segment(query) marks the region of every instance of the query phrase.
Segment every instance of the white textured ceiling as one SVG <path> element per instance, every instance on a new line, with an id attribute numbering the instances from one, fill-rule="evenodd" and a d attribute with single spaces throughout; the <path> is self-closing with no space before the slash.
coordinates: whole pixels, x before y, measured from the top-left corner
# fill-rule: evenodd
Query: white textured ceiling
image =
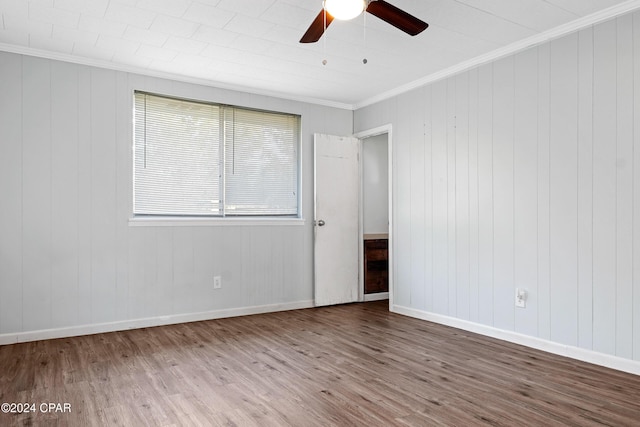
<path id="1" fill-rule="evenodd" d="M 638 7 L 639 1 L 603 0 L 386 0 L 429 23 L 430 27 L 418 36 L 412 38 L 368 13 L 348 22 L 334 21 L 323 38 L 316 44 L 299 44 L 299 39 L 322 7 L 321 0 L 0 0 L 0 50 L 20 52 L 153 74 L 293 98 L 350 106 L 361 104 L 430 76 L 511 45 L 533 41 L 559 27 L 569 28 L 574 23 L 587 22 L 595 17 L 608 16 Z"/>

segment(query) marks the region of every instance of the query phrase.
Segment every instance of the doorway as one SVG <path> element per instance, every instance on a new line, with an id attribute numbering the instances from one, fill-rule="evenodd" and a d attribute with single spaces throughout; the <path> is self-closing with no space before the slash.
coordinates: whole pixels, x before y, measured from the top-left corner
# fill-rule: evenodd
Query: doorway
<path id="1" fill-rule="evenodd" d="M 357 134 L 352 137 L 314 134 L 314 301 L 316 306 L 339 304 L 358 301 L 388 300 L 392 308 L 393 290 L 392 175 L 392 147 L 391 124 Z M 366 270 L 364 264 L 370 260 L 382 277 L 386 290 L 378 288 L 365 293 Z M 372 259 L 365 260 L 365 239 L 373 246 Z M 361 160 L 363 155 L 367 156 L 367 167 Z"/>
<path id="2" fill-rule="evenodd" d="M 391 151 L 391 125 L 371 130 L 355 135 L 361 140 L 361 161 L 360 244 L 361 249 L 360 264 L 360 301 L 372 301 L 389 299 L 391 304 L 392 269 L 391 256 L 392 249 L 391 240 Z"/>

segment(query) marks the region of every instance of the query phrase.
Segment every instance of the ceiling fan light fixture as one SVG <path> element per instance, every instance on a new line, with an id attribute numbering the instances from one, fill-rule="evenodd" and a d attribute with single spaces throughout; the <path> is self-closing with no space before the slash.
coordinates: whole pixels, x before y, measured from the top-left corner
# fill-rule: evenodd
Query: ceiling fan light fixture
<path id="1" fill-rule="evenodd" d="M 336 19 L 341 20 L 350 20 L 360 15 L 364 10 L 366 5 L 364 0 L 325 0 L 325 10 Z"/>

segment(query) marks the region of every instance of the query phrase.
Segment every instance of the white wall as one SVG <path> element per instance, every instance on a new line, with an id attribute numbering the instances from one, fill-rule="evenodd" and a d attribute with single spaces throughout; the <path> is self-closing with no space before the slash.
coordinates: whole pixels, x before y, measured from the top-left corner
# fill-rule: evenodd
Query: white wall
<path id="1" fill-rule="evenodd" d="M 394 237 L 394 303 L 422 318 L 426 313 L 461 324 L 487 326 L 484 330 L 507 331 L 541 341 L 636 361 L 640 358 L 640 12 L 612 20 L 355 111 L 355 132 L 393 124 Z M 525 310 L 514 308 L 514 288 L 523 287 L 530 293 Z"/>
<path id="2" fill-rule="evenodd" d="M 233 309 L 267 306 L 263 309 L 310 305 L 313 298 L 312 277 L 312 133 L 352 134 L 352 112 L 338 109 L 148 77 L 39 58 L 0 52 L 0 343 L 28 339 L 167 322 L 233 313 Z M 130 225 L 131 203 L 132 91 L 136 89 L 302 115 L 302 188 L 304 225 L 256 225 L 140 227 Z M 223 289 L 212 290 L 213 274 L 222 274 Z M 47 334 L 33 332 L 53 329 Z M 134 319 L 152 319 L 136 323 Z"/>
<path id="3" fill-rule="evenodd" d="M 389 220 L 388 215 L 389 206 L 388 199 L 388 138 L 387 134 L 383 134 L 364 139 L 362 145 L 362 170 L 363 212 L 363 234 L 381 234 L 388 233 L 388 224 Z"/>

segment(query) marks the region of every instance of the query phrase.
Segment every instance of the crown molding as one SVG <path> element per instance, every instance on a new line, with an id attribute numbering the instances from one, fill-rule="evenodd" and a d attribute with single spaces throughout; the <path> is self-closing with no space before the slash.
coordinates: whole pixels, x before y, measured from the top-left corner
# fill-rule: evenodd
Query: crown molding
<path id="1" fill-rule="evenodd" d="M 189 77 L 182 75 L 126 65 L 105 60 L 86 58 L 68 54 L 48 51 L 22 46 L 0 43 L 0 51 L 61 61 L 82 65 L 183 82 L 221 89 L 235 91 L 340 109 L 353 111 L 385 100 L 418 88 L 504 57 L 539 45 L 597 24 L 640 9 L 640 0 L 628 0 L 619 4 L 527 38 L 460 63 L 393 89 L 351 104 L 324 99 L 298 96 L 281 92 L 262 90 L 245 86 L 228 84 L 212 80 Z"/>
<path id="2" fill-rule="evenodd" d="M 190 77 L 173 73 L 151 70 L 110 61 L 76 56 L 69 54 L 49 51 L 22 46 L 0 43 L 0 51 L 71 63 L 81 65 L 164 79 L 222 89 L 281 99 L 353 111 L 354 105 L 323 99 L 297 96 L 290 94 L 273 91 L 262 90 L 244 86 L 227 84 L 217 81 Z"/>
<path id="3" fill-rule="evenodd" d="M 353 107 L 356 110 L 382 101 L 454 75 L 507 56 L 567 35 L 597 24 L 640 9 L 640 0 L 629 0 L 622 3 L 570 22 L 495 50 L 455 65 L 375 96 L 355 103 Z"/>

